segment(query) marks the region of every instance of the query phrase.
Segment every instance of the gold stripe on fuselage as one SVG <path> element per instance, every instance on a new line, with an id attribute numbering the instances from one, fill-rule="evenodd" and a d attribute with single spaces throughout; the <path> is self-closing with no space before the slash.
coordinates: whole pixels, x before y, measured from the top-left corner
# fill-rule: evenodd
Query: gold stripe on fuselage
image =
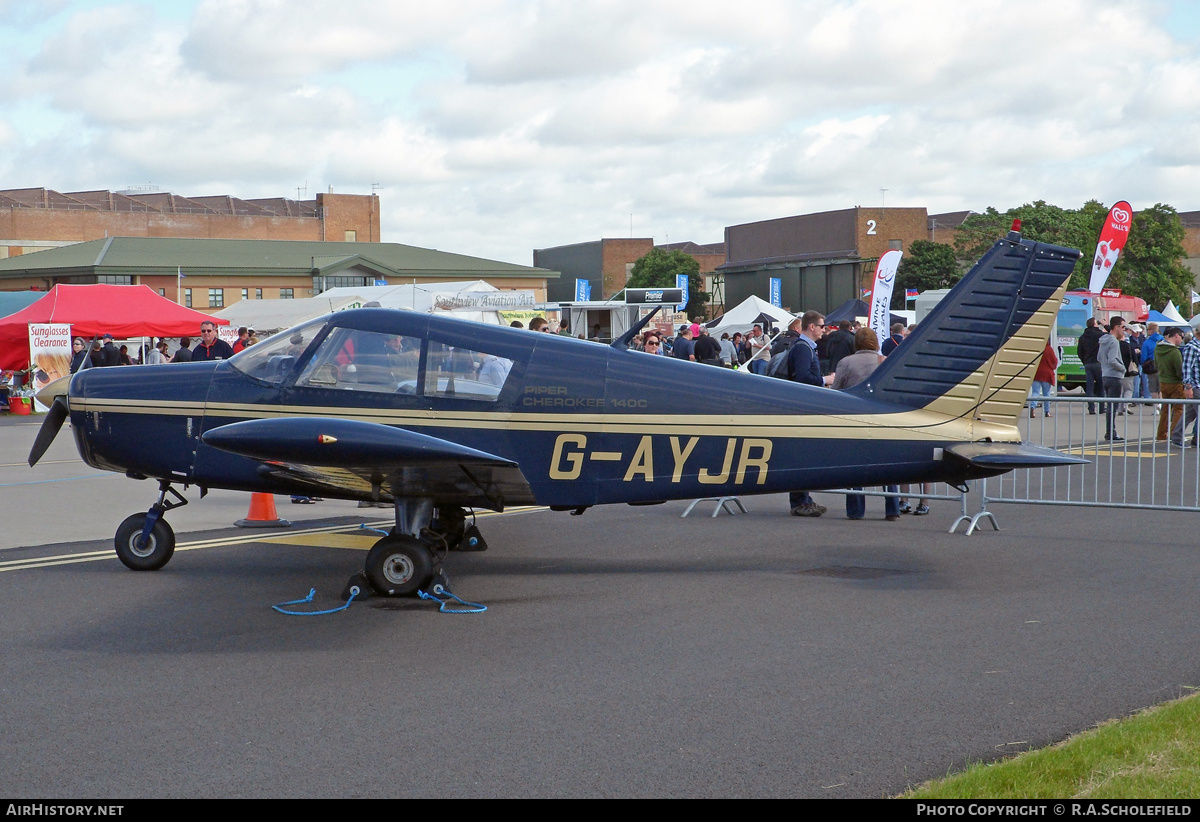
<path id="1" fill-rule="evenodd" d="M 550 414 L 537 413 L 440 411 L 417 409 L 392 409 L 223 403 L 211 403 L 201 411 L 193 404 L 181 404 L 160 400 L 145 400 L 89 398 L 70 401 L 73 409 L 94 412 L 148 415 L 220 417 L 234 419 L 261 419 L 285 417 L 328 417 L 408 427 L 592 433 L 802 438 L 809 439 L 863 439 L 947 441 L 973 441 L 989 437 L 995 441 L 1021 441 L 1017 427 L 969 419 L 955 419 L 924 410 L 899 410 L 895 412 L 857 415 L 663 415 L 608 413 Z"/>

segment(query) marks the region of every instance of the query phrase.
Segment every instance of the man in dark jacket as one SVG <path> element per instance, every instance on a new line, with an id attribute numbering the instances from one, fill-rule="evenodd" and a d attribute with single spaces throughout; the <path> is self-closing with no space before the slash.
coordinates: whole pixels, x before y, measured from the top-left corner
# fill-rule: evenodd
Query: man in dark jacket
<path id="1" fill-rule="evenodd" d="M 694 343 L 694 355 L 697 362 L 713 365 L 721 365 L 721 350 L 720 343 L 711 336 L 706 327 L 700 325 L 700 336 Z"/>
<path id="2" fill-rule="evenodd" d="M 1095 318 L 1088 318 L 1086 329 L 1080 337 L 1077 344 L 1077 353 L 1085 371 L 1085 395 L 1092 397 L 1098 397 L 1103 396 L 1102 385 L 1102 368 L 1098 359 L 1100 339 L 1102 334 Z M 1095 414 L 1095 407 L 1094 403 L 1088 403 L 1087 414 Z"/>
<path id="3" fill-rule="evenodd" d="M 903 341 L 907 329 L 904 323 L 894 323 L 891 327 L 891 335 L 882 343 L 880 351 L 885 357 L 891 354 Z"/>
<path id="4" fill-rule="evenodd" d="M 191 341 L 187 336 L 180 338 L 180 347 L 169 362 L 173 363 L 189 362 L 192 360 Z"/>
<path id="5" fill-rule="evenodd" d="M 208 321 L 203 321 L 200 329 L 201 341 L 192 352 L 192 361 L 199 361 L 222 360 L 231 358 L 234 353 L 230 345 L 218 337 L 215 323 Z"/>
<path id="6" fill-rule="evenodd" d="M 111 334 L 105 334 L 102 339 L 103 341 L 103 346 L 100 353 L 100 365 L 107 367 L 120 365 L 120 353 L 114 344 L 113 338 Z"/>
<path id="7" fill-rule="evenodd" d="M 816 339 L 824 333 L 824 317 L 816 311 L 809 311 L 789 325 L 789 332 L 798 332 L 798 337 L 792 345 L 788 353 L 790 368 L 790 378 L 794 381 L 818 387 L 824 386 L 825 382 L 821 374 L 816 353 Z M 807 491 L 792 491 L 788 497 L 792 515 L 818 517 L 827 511 L 826 507 L 816 503 Z"/>
<path id="8" fill-rule="evenodd" d="M 681 359 L 695 361 L 694 346 L 690 325 L 685 325 L 680 327 L 678 334 L 673 342 L 672 347 L 671 356 Z"/>
<path id="9" fill-rule="evenodd" d="M 850 331 L 851 323 L 847 320 L 843 320 L 838 324 L 838 329 L 827 337 L 826 348 L 826 353 L 829 361 L 827 373 L 831 374 L 835 372 L 838 364 L 844 357 L 853 355 L 855 347 L 855 335 Z"/>

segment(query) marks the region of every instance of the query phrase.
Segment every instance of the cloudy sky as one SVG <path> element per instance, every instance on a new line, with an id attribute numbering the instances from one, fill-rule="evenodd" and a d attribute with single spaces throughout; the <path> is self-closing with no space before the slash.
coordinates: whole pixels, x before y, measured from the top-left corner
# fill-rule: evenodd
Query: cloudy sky
<path id="1" fill-rule="evenodd" d="M 214 0 L 126 3 L 97 0 L 0 0 L 0 188 L 112 189 L 149 184 L 183 195 L 297 196 L 297 190 L 381 194 L 384 239 L 529 264 L 533 248 L 631 235 L 666 241 L 720 242 L 725 225 L 856 205 L 926 206 L 931 212 L 1011 206 L 1038 198 L 1071 208 L 1090 198 L 1200 210 L 1200 2 L 1086 0 L 819 0 L 679 0 L 423 0 Z"/>

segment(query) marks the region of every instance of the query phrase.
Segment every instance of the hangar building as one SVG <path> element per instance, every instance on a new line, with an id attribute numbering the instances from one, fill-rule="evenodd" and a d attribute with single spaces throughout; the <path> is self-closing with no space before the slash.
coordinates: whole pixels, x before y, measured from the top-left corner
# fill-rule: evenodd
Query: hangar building
<path id="1" fill-rule="evenodd" d="M 544 303 L 548 284 L 560 278 L 558 272 L 394 243 L 372 243 L 266 240 L 109 237 L 0 260 L 0 290 L 46 290 L 58 283 L 144 284 L 177 303 L 210 313 L 244 299 L 282 299 L 310 297 L 334 287 L 433 283 L 482 279 L 502 290 L 533 290 L 537 301 Z"/>

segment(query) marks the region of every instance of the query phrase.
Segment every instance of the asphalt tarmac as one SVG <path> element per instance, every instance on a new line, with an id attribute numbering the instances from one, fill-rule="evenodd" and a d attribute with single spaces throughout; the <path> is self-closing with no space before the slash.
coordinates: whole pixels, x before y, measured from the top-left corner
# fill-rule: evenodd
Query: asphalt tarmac
<path id="1" fill-rule="evenodd" d="M 418 601 L 371 599 L 329 616 L 284 617 L 269 606 L 318 592 L 310 608 L 331 608 L 373 538 L 354 526 L 382 520 L 389 513 L 333 501 L 295 507 L 278 497 L 280 515 L 304 519 L 291 529 L 250 534 L 229 524 L 246 513 L 247 495 L 218 491 L 168 515 L 180 538 L 175 558 L 158 573 L 130 573 L 112 555 L 112 533 L 120 519 L 152 502 L 153 484 L 95 472 L 78 461 L 66 430 L 36 470 L 23 465 L 39 421 L 0 419 L 0 596 L 4 628 L 0 668 L 0 794 L 12 797 L 882 797 L 969 763 L 1035 747 L 1200 687 L 1200 618 L 1194 513 L 999 505 L 1000 532 L 949 535 L 957 504 L 934 502 L 932 515 L 884 522 L 880 499 L 868 499 L 868 520 L 847 522 L 838 496 L 817 495 L 831 510 L 818 520 L 790 517 L 784 496 L 744 497 L 748 515 L 709 517 L 711 502 L 680 520 L 685 504 L 597 507 L 578 517 L 538 509 L 479 518 L 490 551 L 450 555 L 447 566 L 456 594 L 489 607 L 487 613 L 450 615 Z"/>

